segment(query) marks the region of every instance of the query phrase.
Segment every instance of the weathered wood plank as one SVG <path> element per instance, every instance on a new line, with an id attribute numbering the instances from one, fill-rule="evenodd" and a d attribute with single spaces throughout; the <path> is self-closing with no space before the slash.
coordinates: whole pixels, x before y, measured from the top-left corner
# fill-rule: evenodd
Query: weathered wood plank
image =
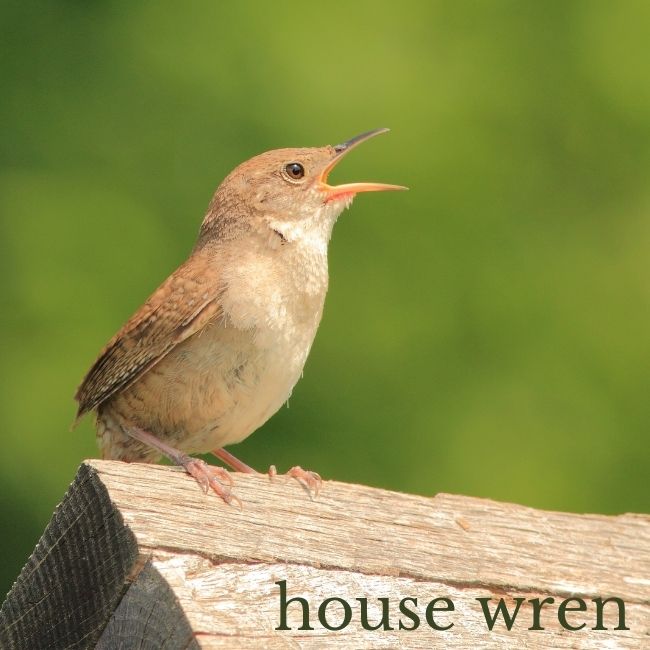
<path id="1" fill-rule="evenodd" d="M 194 630 L 183 609 L 183 604 L 156 565 L 150 559 L 139 574 L 111 617 L 97 644 L 97 650 L 109 650 L 113 648 L 140 648 L 149 647 L 153 650 L 161 648 L 184 648 L 191 649 L 199 647 L 194 638 Z"/>
<path id="2" fill-rule="evenodd" d="M 175 468 L 101 461 L 86 462 L 0 612 L 0 648 L 77 647 L 161 647 L 250 648 L 321 647 L 514 647 L 639 648 L 650 642 L 650 517 L 643 515 L 599 516 L 546 512 L 515 505 L 449 495 L 427 498 L 326 481 L 319 497 L 313 500 L 293 479 L 236 476 L 236 490 L 245 507 L 241 511 L 197 490 L 195 482 Z M 541 611 L 542 630 L 530 630 L 532 609 L 526 601 L 511 632 L 500 622 L 489 632 L 477 597 L 514 598 L 584 598 L 589 611 L 570 614 L 571 621 L 588 621 L 586 628 L 572 633 L 557 622 L 557 605 Z M 364 630 L 361 626 L 359 597 L 368 599 L 369 622 L 381 620 L 381 597 L 389 599 L 391 627 L 410 622 L 399 610 L 400 598 L 417 597 L 421 623 L 417 630 Z M 343 598 L 351 606 L 351 624 L 339 631 L 329 631 L 319 623 L 317 607 L 329 597 Z M 295 602 L 286 609 L 288 630 L 278 630 L 280 611 L 279 581 L 285 580 L 290 597 L 303 596 L 309 603 L 312 630 L 299 630 L 303 611 Z M 591 599 L 612 596 L 624 600 L 627 630 L 616 630 L 618 609 L 604 609 L 606 630 L 593 630 L 595 610 Z M 429 600 L 439 597 L 450 598 L 456 611 L 436 614 L 436 620 L 454 622 L 452 629 L 436 631 L 426 624 L 424 610 Z M 341 620 L 335 602 L 327 612 L 327 620 Z"/>
<path id="3" fill-rule="evenodd" d="M 489 586 L 480 589 L 451 586 L 441 582 L 424 582 L 419 580 L 286 564 L 215 563 L 202 556 L 157 552 L 153 565 L 179 599 L 192 629 L 200 631 L 196 638 L 202 648 L 341 648 L 457 648 L 552 647 L 557 649 L 578 647 L 600 649 L 615 637 L 617 648 L 639 649 L 639 630 L 647 629 L 650 607 L 635 603 L 626 606 L 626 623 L 629 631 L 590 633 L 564 631 L 551 610 L 545 611 L 540 619 L 544 630 L 531 632 L 532 607 L 527 602 L 518 614 L 527 622 L 514 626 L 511 632 L 500 624 L 490 633 L 475 596 L 495 596 Z M 350 605 L 352 613 L 350 625 L 337 633 L 318 625 L 317 606 L 332 595 L 342 598 Z M 298 603 L 287 606 L 287 625 L 292 631 L 274 632 L 279 623 L 279 589 L 275 582 L 286 579 L 289 590 L 288 597 L 301 596 L 308 600 L 312 631 L 301 631 L 304 610 Z M 436 614 L 435 620 L 442 627 L 454 623 L 449 630 L 434 630 L 426 624 L 424 612 L 428 602 L 439 597 L 447 597 L 455 604 L 455 611 Z M 368 624 L 377 625 L 382 621 L 382 605 L 378 597 L 388 598 L 392 630 L 364 631 L 361 626 L 359 597 L 366 597 Z M 406 627 L 413 627 L 413 621 L 399 613 L 398 604 L 405 597 L 417 598 L 421 623 L 414 631 L 397 630 L 400 617 Z M 341 606 L 334 604 L 327 609 L 327 619 L 334 627 L 344 620 Z M 615 609 L 605 610 L 605 624 L 611 628 L 617 625 Z M 543 597 L 548 594 L 516 592 L 525 598 Z M 593 610 L 583 618 L 594 620 Z"/>
<path id="4" fill-rule="evenodd" d="M 49 524 L 0 611 L 0 648 L 84 648 L 99 635 L 123 594 L 128 576 L 137 564 L 139 553 L 136 540 L 111 502 L 106 489 L 94 469 L 87 465 L 83 465 L 63 501 L 57 508 Z"/>
<path id="5" fill-rule="evenodd" d="M 237 490 L 245 509 L 226 508 L 210 495 L 197 494 L 195 485 L 175 468 L 138 466 L 138 481 L 132 465 L 92 461 L 127 524 L 131 526 L 141 547 L 186 549 L 217 558 L 266 562 L 279 561 L 352 570 L 373 574 L 396 575 L 472 585 L 491 585 L 505 589 L 541 590 L 562 594 L 624 594 L 630 599 L 648 600 L 650 585 L 639 572 L 641 567 L 650 578 L 650 515 L 623 515 L 615 517 L 547 512 L 510 504 L 444 494 L 430 498 L 389 492 L 363 486 L 327 482 L 318 498 L 312 501 L 295 481 L 281 476 L 273 482 L 265 478 L 237 476 Z"/>

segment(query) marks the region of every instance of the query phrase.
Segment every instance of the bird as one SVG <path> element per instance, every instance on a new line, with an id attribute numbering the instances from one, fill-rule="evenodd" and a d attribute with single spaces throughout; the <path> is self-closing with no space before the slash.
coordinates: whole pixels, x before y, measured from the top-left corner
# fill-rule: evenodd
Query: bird
<path id="1" fill-rule="evenodd" d="M 156 463 L 164 456 L 193 476 L 206 493 L 211 490 L 229 504 L 233 499 L 232 478 L 226 469 L 192 456 L 210 452 L 235 471 L 252 473 L 256 471 L 223 448 L 243 440 L 267 421 L 288 399 L 301 374 L 321 320 L 328 283 L 328 245 L 336 219 L 358 193 L 408 189 L 399 185 L 365 182 L 329 185 L 328 174 L 356 146 L 389 129 L 370 130 L 335 146 L 275 149 L 258 155 L 237 166 L 218 187 L 211 200 L 190 256 L 160 285 L 105 346 L 75 392 L 78 407 L 75 423 L 88 412 L 96 413 L 96 438 L 103 458 L 133 462 Z M 286 473 L 317 491 L 321 481 L 319 475 L 296 466 Z"/>

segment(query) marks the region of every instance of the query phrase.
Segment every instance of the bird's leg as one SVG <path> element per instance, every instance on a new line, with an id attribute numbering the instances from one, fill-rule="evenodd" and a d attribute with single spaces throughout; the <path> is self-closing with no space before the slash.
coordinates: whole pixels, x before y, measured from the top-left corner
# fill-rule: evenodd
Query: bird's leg
<path id="1" fill-rule="evenodd" d="M 237 500 L 241 509 L 241 502 L 236 496 L 232 495 L 230 488 L 234 482 L 225 468 L 211 466 L 201 459 L 194 458 L 167 444 L 152 434 L 136 427 L 122 427 L 125 433 L 134 439 L 157 450 L 175 464 L 183 467 L 199 484 L 203 490 L 207 494 L 210 488 L 227 503 Z M 228 483 L 228 488 L 224 487 L 221 482 Z"/>
<path id="2" fill-rule="evenodd" d="M 211 453 L 221 460 L 236 471 L 248 474 L 261 474 L 258 471 L 241 461 L 223 448 L 219 448 L 212 451 Z"/>
<path id="3" fill-rule="evenodd" d="M 302 469 L 300 466 L 294 466 L 287 472 L 287 476 L 293 477 L 306 487 L 310 493 L 313 491 L 314 496 L 318 496 L 322 483 L 322 479 L 318 473 Z M 212 454 L 224 462 L 236 471 L 244 473 L 262 475 L 258 471 L 246 464 L 224 449 L 220 448 L 212 451 Z M 275 465 L 270 465 L 267 475 L 272 479 L 277 475 L 277 470 Z"/>
<path id="4" fill-rule="evenodd" d="M 264 475 L 256 470 L 237 458 L 232 454 L 223 448 L 212 450 L 211 453 L 235 470 L 244 473 L 249 474 Z M 271 465 L 267 473 L 272 480 L 277 475 L 277 471 L 275 465 Z"/>

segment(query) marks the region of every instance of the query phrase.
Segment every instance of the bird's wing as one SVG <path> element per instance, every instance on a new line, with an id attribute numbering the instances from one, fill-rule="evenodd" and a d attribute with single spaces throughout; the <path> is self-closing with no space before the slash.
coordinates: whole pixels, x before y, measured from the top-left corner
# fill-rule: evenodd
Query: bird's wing
<path id="1" fill-rule="evenodd" d="M 127 387 L 158 362 L 178 344 L 200 330 L 220 312 L 220 291 L 218 275 L 213 265 L 209 264 L 198 255 L 194 255 L 171 275 L 149 298 L 108 343 L 88 372 L 75 394 L 75 398 L 79 403 L 77 418 L 101 405 L 108 398 Z"/>

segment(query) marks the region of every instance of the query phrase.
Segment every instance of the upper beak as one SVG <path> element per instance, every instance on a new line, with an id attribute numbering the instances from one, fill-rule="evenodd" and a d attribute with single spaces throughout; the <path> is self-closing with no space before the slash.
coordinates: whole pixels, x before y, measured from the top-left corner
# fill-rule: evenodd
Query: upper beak
<path id="1" fill-rule="evenodd" d="M 332 186 L 327 183 L 327 176 L 340 160 L 351 150 L 363 142 L 375 136 L 390 131 L 386 128 L 381 128 L 363 133 L 343 143 L 333 147 L 335 154 L 333 158 L 323 170 L 319 178 L 322 187 L 327 193 L 326 201 L 346 195 L 354 195 L 361 192 L 392 190 L 405 190 L 409 188 L 403 186 L 387 184 L 365 182 L 344 184 L 340 185 Z"/>

